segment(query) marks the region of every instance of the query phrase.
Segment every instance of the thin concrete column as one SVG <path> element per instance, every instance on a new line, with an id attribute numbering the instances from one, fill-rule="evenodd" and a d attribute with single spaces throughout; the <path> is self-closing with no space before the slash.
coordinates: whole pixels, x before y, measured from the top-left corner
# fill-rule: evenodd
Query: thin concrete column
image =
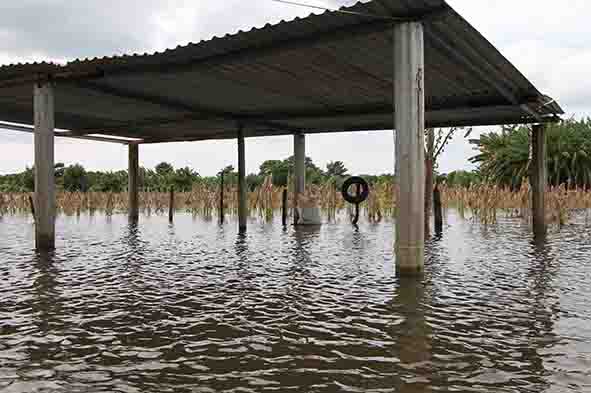
<path id="1" fill-rule="evenodd" d="M 305 134 L 301 133 L 294 134 L 294 208 L 298 208 L 298 201 L 301 195 L 305 193 L 306 176 L 305 163 L 306 152 L 305 145 Z M 298 221 L 298 214 L 296 209 L 293 215 L 296 225 Z"/>
<path id="2" fill-rule="evenodd" d="M 129 144 L 128 177 L 128 194 L 129 200 L 128 207 L 129 219 L 136 222 L 139 218 L 139 198 L 138 194 L 139 188 L 139 183 L 138 179 L 139 175 L 139 145 L 135 144 Z"/>
<path id="3" fill-rule="evenodd" d="M 546 144 L 546 134 L 544 125 L 534 125 L 532 129 L 532 165 L 531 174 L 532 196 L 532 206 L 533 230 L 535 236 L 544 236 L 547 231 L 547 226 L 545 216 L 545 193 L 547 186 Z"/>
<path id="4" fill-rule="evenodd" d="M 242 126 L 240 126 L 238 132 L 238 173 L 239 179 L 238 183 L 239 187 L 239 205 L 238 209 L 239 221 L 239 231 L 244 233 L 247 229 L 247 215 L 248 209 L 247 205 L 248 199 L 246 179 L 245 156 L 245 149 L 244 130 Z"/>
<path id="5" fill-rule="evenodd" d="M 395 139 L 396 147 L 396 170 L 398 185 L 398 213 L 396 221 L 396 267 L 398 275 L 417 275 L 422 273 L 424 266 L 424 209 L 425 187 L 424 142 L 425 111 L 424 106 L 424 49 L 423 26 L 421 22 L 408 22 L 399 24 L 394 27 L 394 105 L 395 109 L 394 126 L 397 135 Z"/>
<path id="6" fill-rule="evenodd" d="M 55 216 L 56 210 L 54 168 L 54 130 L 55 126 L 54 113 L 54 101 L 53 86 L 49 81 L 35 86 L 34 91 L 34 111 L 35 129 L 34 134 L 35 158 L 35 200 L 36 222 L 35 228 L 36 232 L 36 248 L 41 251 L 51 250 L 55 248 Z"/>

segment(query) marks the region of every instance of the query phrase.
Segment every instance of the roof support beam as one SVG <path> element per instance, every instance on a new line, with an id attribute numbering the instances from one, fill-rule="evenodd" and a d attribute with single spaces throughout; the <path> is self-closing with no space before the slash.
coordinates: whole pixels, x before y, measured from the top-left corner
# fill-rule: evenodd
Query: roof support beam
<path id="1" fill-rule="evenodd" d="M 493 76 L 483 69 L 478 67 L 468 58 L 442 39 L 440 35 L 435 33 L 429 29 L 425 29 L 425 35 L 429 37 L 430 41 L 430 44 L 443 53 L 454 62 L 458 63 L 470 70 L 471 73 L 479 78 L 483 82 L 493 88 L 510 102 L 515 105 L 521 104 L 514 93 L 493 78 Z"/>
<path id="2" fill-rule="evenodd" d="M 242 121 L 263 124 L 273 122 L 269 129 L 287 129 L 289 133 L 302 132 L 297 128 L 285 124 L 293 120 L 318 119 L 333 117 L 368 116 L 391 115 L 391 103 L 387 104 L 378 104 L 353 106 L 307 111 L 274 112 L 242 114 L 238 115 Z M 171 125 L 194 121 L 202 121 L 220 119 L 216 116 L 204 114 L 204 115 L 189 114 L 171 117 L 150 118 L 127 122 L 123 122 L 115 126 L 103 127 L 86 127 L 79 129 L 79 133 L 88 133 L 102 131 L 106 129 L 110 131 L 128 131 L 132 129 L 156 126 Z M 500 108 L 510 109 L 515 107 L 498 102 L 496 106 L 492 101 L 483 101 L 483 103 L 465 107 L 460 107 L 456 105 L 427 107 L 427 113 L 444 113 L 448 111 L 457 111 L 462 113 L 481 110 L 496 110 Z M 281 123 L 280 128 L 277 123 Z"/>
<path id="3" fill-rule="evenodd" d="M 76 139 L 93 141 L 114 143 L 123 144 L 130 144 L 135 143 L 132 141 L 126 141 L 121 139 L 105 137 L 95 136 L 82 136 L 78 135 L 74 132 L 70 131 L 57 131 L 57 129 L 54 133 L 55 137 L 62 137 Z M 32 126 L 10 124 L 2 122 L 0 122 L 0 129 L 4 129 L 10 131 L 22 132 L 29 133 L 34 133 L 34 127 Z M 142 142 L 139 138 L 136 143 Z"/>
<path id="4" fill-rule="evenodd" d="M 494 89 L 511 103 L 515 105 L 519 105 L 522 109 L 534 117 L 537 121 L 543 121 L 540 115 L 534 111 L 510 90 L 496 79 L 490 71 L 477 66 L 464 54 L 454 48 L 442 39 L 440 34 L 437 34 L 429 28 L 425 29 L 425 34 L 429 37 L 431 45 L 448 56 L 453 61 L 469 69 L 471 73 L 479 78 L 480 80 Z M 489 70 L 491 66 L 487 63 Z"/>
<path id="5" fill-rule="evenodd" d="M 170 109 L 187 112 L 189 113 L 182 117 L 192 119 L 199 119 L 203 116 L 207 116 L 213 118 L 236 121 L 242 124 L 251 124 L 257 126 L 262 126 L 267 128 L 286 129 L 292 132 L 301 131 L 280 123 L 268 121 L 263 121 L 242 116 L 238 114 L 200 106 L 191 105 L 175 100 L 169 98 L 152 95 L 146 93 L 117 88 L 94 82 L 87 81 L 85 82 L 78 82 L 77 86 L 83 88 L 118 97 L 125 98 L 157 105 Z"/>
<path id="6" fill-rule="evenodd" d="M 426 128 L 433 128 L 491 126 L 496 126 L 504 124 L 530 124 L 537 123 L 537 119 L 531 118 L 503 117 L 490 118 L 455 120 L 428 120 L 431 114 L 426 112 Z M 383 122 L 370 122 L 362 124 L 352 125 L 345 124 L 340 127 L 333 127 L 320 130 L 310 128 L 305 134 L 317 134 L 368 131 L 392 131 L 392 122 L 391 117 L 385 118 Z M 211 140 L 226 140 L 237 138 L 233 133 L 221 132 L 190 135 L 192 134 L 174 136 L 146 138 L 140 143 L 145 144 L 183 142 L 191 142 Z M 245 137 L 283 136 L 288 135 L 293 135 L 294 133 L 287 130 L 263 130 L 261 131 L 255 130 L 249 132 Z M 546 123 L 551 119 L 545 118 Z"/>

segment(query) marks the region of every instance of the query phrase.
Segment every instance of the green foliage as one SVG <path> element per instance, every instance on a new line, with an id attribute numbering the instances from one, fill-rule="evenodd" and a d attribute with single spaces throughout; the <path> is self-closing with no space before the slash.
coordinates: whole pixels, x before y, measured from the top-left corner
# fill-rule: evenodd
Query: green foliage
<path id="1" fill-rule="evenodd" d="M 127 189 L 128 183 L 128 175 L 127 171 L 119 171 L 115 172 L 87 172 L 88 180 L 88 191 L 109 192 L 122 192 Z"/>
<path id="2" fill-rule="evenodd" d="M 530 163 L 529 154 L 529 141 L 530 129 L 524 126 L 514 127 L 503 127 L 502 132 L 497 134 L 493 132 L 481 135 L 479 139 L 469 140 L 473 144 L 480 150 L 480 154 L 470 158 L 470 161 L 480 165 L 480 170 L 486 180 L 514 188 L 520 186 L 528 173 Z"/>
<path id="3" fill-rule="evenodd" d="M 197 172 L 187 167 L 184 168 L 180 168 L 175 171 L 170 178 L 171 184 L 174 188 L 176 190 L 180 192 L 187 192 L 191 190 L 193 186 L 193 184 L 197 182 L 200 176 Z"/>
<path id="4" fill-rule="evenodd" d="M 458 171 L 454 171 L 447 174 L 438 176 L 438 183 L 442 183 L 445 182 L 447 186 L 452 187 L 462 187 L 467 188 L 473 185 L 480 184 L 481 182 L 481 174 L 477 171 L 468 171 L 460 170 Z"/>
<path id="5" fill-rule="evenodd" d="M 201 177 L 198 172 L 188 167 L 175 169 L 170 163 L 162 162 L 153 169 L 139 167 L 139 187 L 145 190 L 165 192 L 172 186 L 177 192 L 189 192 L 195 184 L 202 184 L 211 187 L 216 187 L 220 182 L 220 176 L 223 171 L 225 185 L 234 186 L 238 183 L 238 174 L 233 166 L 227 166 L 220 171 L 217 176 Z M 67 167 L 60 163 L 55 165 L 55 173 L 57 188 L 72 192 L 80 191 L 107 192 L 125 192 L 128 187 L 128 171 L 122 171 L 87 171 L 82 165 L 76 164 Z M 286 186 L 290 177 L 294 172 L 294 156 L 281 160 L 269 160 L 262 163 L 259 172 L 250 174 L 245 178 L 249 189 L 253 190 L 262 184 L 267 176 L 272 176 L 273 184 L 277 186 Z M 322 184 L 328 181 L 334 181 L 339 185 L 348 171 L 342 161 L 329 162 L 326 173 L 315 165 L 310 157 L 306 157 L 305 161 L 306 171 L 306 181 L 310 184 Z M 27 168 L 23 173 L 0 176 L 0 192 L 34 192 L 34 168 Z M 366 176 L 369 182 L 375 184 L 385 182 L 391 183 L 392 175 L 386 174 L 378 176 Z"/>
<path id="6" fill-rule="evenodd" d="M 88 190 L 89 186 L 89 180 L 85 168 L 79 164 L 75 164 L 64 169 L 63 174 L 63 186 L 64 190 L 71 192 L 78 191 L 84 192 Z"/>
<path id="7" fill-rule="evenodd" d="M 56 163 L 54 166 L 54 175 L 56 179 L 62 178 L 64 176 L 65 170 L 65 165 L 62 163 Z"/>
<path id="8" fill-rule="evenodd" d="M 246 176 L 246 182 L 248 186 L 248 188 L 252 191 L 257 187 L 261 186 L 263 183 L 264 179 L 265 178 L 256 174 L 250 174 Z"/>
<path id="9" fill-rule="evenodd" d="M 160 176 L 168 176 L 174 171 L 174 167 L 170 164 L 166 162 L 163 162 L 156 165 L 155 169 L 156 173 Z"/>
<path id="10" fill-rule="evenodd" d="M 271 175 L 273 184 L 280 186 L 284 186 L 287 184 L 290 171 L 290 166 L 287 160 L 268 160 L 263 162 L 259 168 L 259 176 L 263 178 L 267 176 Z"/>
<path id="11" fill-rule="evenodd" d="M 530 140 L 531 128 L 524 126 L 503 127 L 501 133 L 488 133 L 470 141 L 479 150 L 478 154 L 469 160 L 479 165 L 480 172 L 485 180 L 514 188 L 519 187 L 529 174 L 530 166 Z M 571 119 L 559 123 L 548 124 L 546 133 L 547 141 L 547 155 L 549 184 L 556 185 L 563 184 L 583 186 L 587 187 L 591 186 L 591 119 L 578 121 Z"/>
<path id="12" fill-rule="evenodd" d="M 13 174 L 2 176 L 0 176 L 0 192 L 32 192 L 34 189 L 34 170 L 31 168 L 26 168 L 24 172 L 17 174 Z"/>
<path id="13" fill-rule="evenodd" d="M 284 160 L 269 160 L 262 163 L 259 169 L 259 175 L 263 178 L 271 174 L 272 178 L 273 184 L 279 186 L 286 186 L 290 175 L 294 173 L 294 164 L 295 160 L 293 155 Z M 320 184 L 325 180 L 326 175 L 320 168 L 315 165 L 310 157 L 305 157 L 306 181 L 312 184 Z"/>
<path id="14" fill-rule="evenodd" d="M 27 167 L 21 178 L 17 180 L 17 183 L 23 191 L 30 192 L 34 191 L 35 187 L 35 177 L 34 168 L 29 168 Z"/>
<path id="15" fill-rule="evenodd" d="M 339 177 L 344 176 L 347 174 L 348 170 L 342 161 L 331 161 L 326 165 L 327 169 L 326 174 L 329 177 Z"/>

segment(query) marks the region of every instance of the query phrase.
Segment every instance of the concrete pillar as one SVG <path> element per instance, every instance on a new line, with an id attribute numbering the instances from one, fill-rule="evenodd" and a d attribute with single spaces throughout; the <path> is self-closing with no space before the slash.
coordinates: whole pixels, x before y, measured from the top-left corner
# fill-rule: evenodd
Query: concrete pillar
<path id="1" fill-rule="evenodd" d="M 139 145 L 135 144 L 129 144 L 128 177 L 128 194 L 129 200 L 128 207 L 129 219 L 136 222 L 139 218 L 139 198 L 138 194 L 139 188 Z"/>
<path id="2" fill-rule="evenodd" d="M 55 246 L 55 217 L 56 211 L 54 165 L 54 130 L 55 126 L 54 113 L 54 101 L 53 86 L 49 81 L 35 85 L 34 90 L 34 116 L 35 128 L 34 132 L 35 164 L 35 208 L 36 214 L 35 237 L 37 250 L 42 251 L 53 250 Z"/>
<path id="3" fill-rule="evenodd" d="M 547 226 L 545 216 L 545 193 L 547 186 L 546 144 L 546 134 L 544 125 L 534 125 L 532 129 L 532 164 L 531 175 L 532 197 L 532 204 L 533 232 L 536 237 L 545 235 L 547 231 Z"/>
<path id="4" fill-rule="evenodd" d="M 397 275 L 420 275 L 424 270 L 424 209 L 425 187 L 424 144 L 424 51 L 423 26 L 421 22 L 406 22 L 394 26 L 394 127 L 396 131 L 396 169 L 398 185 L 398 213 L 396 221 L 396 239 L 395 244 Z"/>
<path id="5" fill-rule="evenodd" d="M 240 126 L 238 132 L 238 171 L 239 179 L 238 183 L 239 189 L 239 205 L 238 209 L 239 221 L 239 232 L 245 232 L 247 228 L 248 197 L 246 179 L 245 156 L 245 149 L 244 130 L 242 126 Z"/>
<path id="6" fill-rule="evenodd" d="M 294 223 L 297 224 L 299 220 L 298 212 L 297 210 L 299 197 L 305 193 L 305 179 L 306 175 L 305 162 L 306 153 L 305 144 L 305 134 L 301 133 L 294 134 Z"/>

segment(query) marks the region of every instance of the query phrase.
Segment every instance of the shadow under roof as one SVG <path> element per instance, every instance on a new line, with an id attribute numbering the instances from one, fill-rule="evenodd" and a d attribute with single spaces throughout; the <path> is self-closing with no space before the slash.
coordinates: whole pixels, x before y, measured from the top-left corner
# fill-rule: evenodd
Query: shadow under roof
<path id="1" fill-rule="evenodd" d="M 51 79 L 55 85 L 56 128 L 71 130 L 76 135 L 98 134 L 141 139 L 146 143 L 233 138 L 237 136 L 237 124 L 244 124 L 246 136 L 282 135 L 302 131 L 308 133 L 393 129 L 393 25 L 401 20 L 423 20 L 425 32 L 425 90 L 427 127 L 469 126 L 528 123 L 555 120 L 563 111 L 555 101 L 543 94 L 492 45 L 443 0 L 375 0 L 342 9 L 365 15 L 328 11 L 324 13 L 221 37 L 153 54 L 108 57 L 73 61 L 61 66 L 47 63 L 0 66 L 0 121 L 33 124 L 32 84 L 36 81 Z"/>

